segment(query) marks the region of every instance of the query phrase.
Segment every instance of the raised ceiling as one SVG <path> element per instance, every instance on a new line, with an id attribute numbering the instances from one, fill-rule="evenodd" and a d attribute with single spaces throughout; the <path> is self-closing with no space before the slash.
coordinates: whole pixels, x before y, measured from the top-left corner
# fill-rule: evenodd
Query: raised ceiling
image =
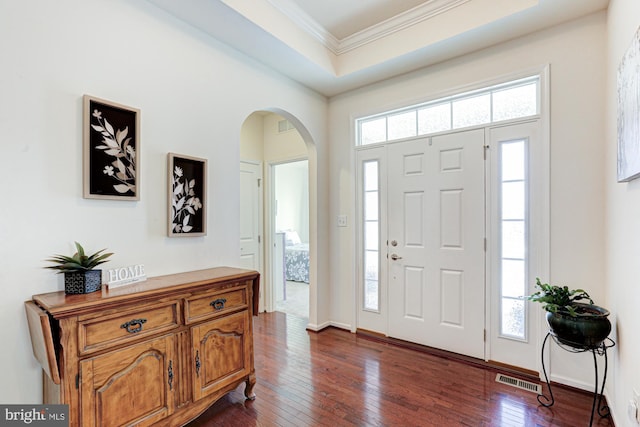
<path id="1" fill-rule="evenodd" d="M 373 27 L 382 22 L 396 18 L 412 9 L 427 3 L 423 0 L 372 0 L 358 1 L 330 0 L 288 0 L 304 12 L 310 18 L 338 39 L 344 39 L 356 33 Z M 272 3 L 276 4 L 281 9 L 286 9 L 287 5 L 284 0 L 273 0 Z"/>
<path id="2" fill-rule="evenodd" d="M 609 0 L 325 0 L 147 0 L 209 35 L 325 96 L 331 96 L 480 49 L 607 8 Z"/>

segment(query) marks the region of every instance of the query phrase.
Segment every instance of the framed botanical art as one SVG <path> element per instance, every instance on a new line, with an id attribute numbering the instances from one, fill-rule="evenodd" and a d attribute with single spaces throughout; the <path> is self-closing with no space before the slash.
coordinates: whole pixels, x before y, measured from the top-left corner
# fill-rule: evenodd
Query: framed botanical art
<path id="1" fill-rule="evenodd" d="M 200 158 L 170 153 L 168 153 L 168 175 L 169 179 L 168 192 L 168 236 L 173 237 L 206 236 L 206 193 L 207 171 L 207 160 Z"/>
<path id="2" fill-rule="evenodd" d="M 83 197 L 91 199 L 131 200 L 139 200 L 140 176 L 139 165 L 140 137 L 140 110 L 87 95 L 83 96 Z"/>

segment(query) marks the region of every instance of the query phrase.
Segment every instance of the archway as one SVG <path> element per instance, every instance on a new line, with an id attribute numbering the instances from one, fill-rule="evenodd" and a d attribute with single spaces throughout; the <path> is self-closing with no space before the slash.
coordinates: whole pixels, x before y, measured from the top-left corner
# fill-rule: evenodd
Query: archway
<path id="1" fill-rule="evenodd" d="M 243 123 L 240 135 L 240 155 L 241 165 L 259 169 L 260 188 L 262 216 L 260 247 L 262 251 L 262 261 L 260 268 L 262 279 L 260 311 L 275 311 L 276 292 L 280 293 L 282 289 L 276 289 L 277 279 L 281 273 L 274 265 L 277 259 L 273 249 L 277 246 L 277 232 L 286 231 L 278 229 L 274 216 L 276 209 L 273 200 L 273 166 L 293 161 L 306 160 L 308 164 L 308 229 L 299 234 L 308 242 L 308 286 L 309 302 L 308 317 L 310 326 L 316 324 L 317 316 L 317 171 L 317 161 L 316 148 L 309 132 L 296 117 L 285 111 L 277 109 L 267 109 L 254 112 Z M 242 239 L 247 236 L 245 220 L 241 219 L 241 252 L 245 246 Z M 244 171 L 241 167 L 241 182 Z M 241 200 L 245 199 L 241 193 Z M 245 242 L 251 240 L 246 237 Z"/>

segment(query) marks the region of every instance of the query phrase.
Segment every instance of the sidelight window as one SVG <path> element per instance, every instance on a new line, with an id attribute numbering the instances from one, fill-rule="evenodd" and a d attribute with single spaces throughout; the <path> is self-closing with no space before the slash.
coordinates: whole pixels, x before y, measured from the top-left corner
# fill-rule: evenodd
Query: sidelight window
<path id="1" fill-rule="evenodd" d="M 380 223 L 379 211 L 380 199 L 379 172 L 379 162 L 376 160 L 372 161 L 367 161 L 363 163 L 363 196 L 364 230 L 363 234 L 364 242 L 364 276 L 363 309 L 371 311 L 379 311 L 380 305 L 380 268 L 379 264 L 380 256 L 380 241 L 379 237 Z"/>
<path id="2" fill-rule="evenodd" d="M 527 169 L 526 152 L 527 140 L 520 140 L 501 142 L 499 148 L 499 201 L 500 259 L 499 273 L 501 300 L 501 335 L 523 339 L 525 338 L 525 318 L 526 303 L 521 297 L 527 293 L 526 279 L 527 275 L 528 220 L 527 209 Z"/>

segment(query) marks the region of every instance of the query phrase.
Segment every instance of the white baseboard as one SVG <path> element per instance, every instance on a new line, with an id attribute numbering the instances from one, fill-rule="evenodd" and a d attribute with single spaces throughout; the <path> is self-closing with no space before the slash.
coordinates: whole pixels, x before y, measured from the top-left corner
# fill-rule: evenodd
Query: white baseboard
<path id="1" fill-rule="evenodd" d="M 315 332 L 318 332 L 328 327 L 335 327 L 341 329 L 348 330 L 346 331 L 351 331 L 351 326 L 347 324 L 336 322 L 327 321 L 320 324 L 313 324 L 309 323 L 306 328 Z"/>

